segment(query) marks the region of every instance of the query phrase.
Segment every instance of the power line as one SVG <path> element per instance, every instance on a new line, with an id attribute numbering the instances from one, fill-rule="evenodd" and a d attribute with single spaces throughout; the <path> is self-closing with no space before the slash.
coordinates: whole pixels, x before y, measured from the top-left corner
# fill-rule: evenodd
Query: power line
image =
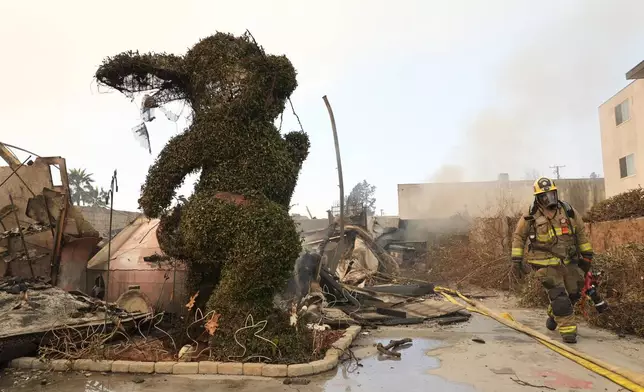
<path id="1" fill-rule="evenodd" d="M 560 169 L 567 167 L 564 165 L 554 165 L 549 167 L 552 169 L 553 169 L 553 174 L 555 174 L 556 178 L 556 179 L 560 179 Z"/>

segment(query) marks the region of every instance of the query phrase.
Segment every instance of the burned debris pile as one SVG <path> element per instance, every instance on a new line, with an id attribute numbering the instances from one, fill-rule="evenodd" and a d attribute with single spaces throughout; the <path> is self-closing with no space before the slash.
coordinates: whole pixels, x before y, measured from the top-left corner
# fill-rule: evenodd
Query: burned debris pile
<path id="1" fill-rule="evenodd" d="M 21 278 L 12 277 L 0 279 L 0 344 L 0 364 L 21 355 L 33 354 L 38 350 L 40 354 L 50 359 L 64 358 L 73 359 L 84 357 L 87 353 L 79 351 L 83 339 L 72 335 L 76 333 L 82 334 L 89 330 L 103 329 L 112 331 L 119 326 L 133 324 L 150 315 L 147 313 L 131 312 L 76 291 L 68 292 L 51 285 L 50 279 L 42 278 Z M 104 338 L 110 334 L 102 333 L 96 335 Z M 69 336 L 68 341 L 63 342 L 62 336 Z M 68 351 L 60 351 L 62 346 L 68 347 Z M 75 346 L 78 350 L 70 350 L 71 346 Z"/>
<path id="2" fill-rule="evenodd" d="M 9 166 L 0 166 L 0 259 L 0 276 L 36 277 L 45 276 L 51 279 L 54 286 L 79 286 L 83 267 L 75 264 L 87 259 L 95 250 L 100 238 L 97 231 L 85 220 L 79 210 L 72 205 L 68 197 L 69 187 L 65 159 L 58 157 L 39 157 L 20 162 L 4 144 L 0 143 L 0 150 L 4 151 L 3 157 Z M 59 169 L 61 185 L 54 185 L 51 174 L 53 169 Z"/>
<path id="3" fill-rule="evenodd" d="M 343 328 L 349 325 L 357 324 L 370 327 L 421 324 L 428 320 L 438 321 L 439 317 L 458 315 L 464 315 L 466 321 L 469 316 L 464 307 L 444 301 L 441 296 L 436 296 L 433 284 L 408 284 L 387 284 L 358 287 L 341 282 L 337 276 L 330 274 L 326 266 L 322 266 L 317 278 L 311 279 L 311 288 L 309 292 L 299 303 L 297 317 L 304 317 L 307 325 L 316 325 L 322 328 Z"/>
<path id="4" fill-rule="evenodd" d="M 19 227 L 21 228 L 16 227 L 6 231 L 0 232 L 0 239 L 4 239 L 12 237 L 20 237 L 20 235 L 28 235 L 32 234 L 37 233 L 51 229 L 51 225 L 45 224 L 38 224 L 34 223 L 29 225 L 25 227 Z"/>
<path id="5" fill-rule="evenodd" d="M 438 321 L 448 317 L 461 316 L 456 322 L 468 320 L 469 316 L 463 306 L 444 301 L 441 296 L 436 296 L 433 284 L 419 280 L 405 278 L 399 274 L 398 262 L 379 246 L 365 229 L 355 224 L 345 224 L 345 236 L 342 240 L 338 234 L 339 223 L 337 219 L 329 228 L 325 237 L 316 251 L 303 253 L 296 263 L 294 277 L 291 283 L 289 292 L 295 294 L 298 303 L 293 312 L 295 317 L 304 318 L 307 325 L 314 325 L 319 328 L 339 328 L 354 324 L 372 327 L 392 325 L 404 325 L 421 324 L 429 320 Z"/>
<path id="6" fill-rule="evenodd" d="M 28 290 L 26 289 L 39 290 L 45 289 L 51 287 L 50 283 L 50 279 L 41 277 L 34 278 L 28 279 L 29 278 L 13 277 L 2 277 L 0 280 L 0 292 L 11 294 L 19 294 Z"/>
<path id="7" fill-rule="evenodd" d="M 132 318 L 110 306 L 101 311 L 98 303 L 89 304 L 94 300 L 79 291 L 85 288 L 84 279 L 87 261 L 98 249 L 97 245 L 101 239 L 98 234 L 69 199 L 69 184 L 65 159 L 58 157 L 33 157 L 33 152 L 23 162 L 18 159 L 11 148 L 0 142 L 0 156 L 8 166 L 0 166 L 0 316 L 0 364 L 19 356 L 35 352 L 48 332 L 105 323 L 105 314 L 119 318 Z M 52 173 L 60 173 L 60 184 L 54 184 Z"/>

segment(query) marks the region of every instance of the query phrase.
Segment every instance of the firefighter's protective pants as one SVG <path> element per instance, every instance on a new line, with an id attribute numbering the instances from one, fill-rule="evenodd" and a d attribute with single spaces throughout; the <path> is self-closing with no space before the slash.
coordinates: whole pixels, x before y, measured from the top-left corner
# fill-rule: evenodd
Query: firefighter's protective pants
<path id="1" fill-rule="evenodd" d="M 584 278 L 583 273 L 579 267 L 574 263 L 564 265 L 563 264 L 552 266 L 538 267 L 535 274 L 548 294 L 550 305 L 548 309 L 548 314 L 554 317 L 561 335 L 577 335 L 577 328 L 574 313 L 573 305 L 579 298 L 584 285 Z"/>

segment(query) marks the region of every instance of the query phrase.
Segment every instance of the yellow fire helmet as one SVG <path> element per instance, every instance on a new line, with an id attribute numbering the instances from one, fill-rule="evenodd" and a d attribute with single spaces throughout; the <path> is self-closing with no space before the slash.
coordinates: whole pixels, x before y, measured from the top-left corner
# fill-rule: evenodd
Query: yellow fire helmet
<path id="1" fill-rule="evenodd" d="M 542 177 L 535 181 L 533 188 L 533 193 L 537 200 L 542 206 L 547 207 L 553 207 L 557 205 L 558 201 L 557 188 L 554 181 L 546 177 Z"/>
<path id="2" fill-rule="evenodd" d="M 536 196 L 543 193 L 550 191 L 554 191 L 558 189 L 557 188 L 554 181 L 550 179 L 545 177 L 541 177 L 535 181 L 533 187 L 535 197 Z"/>

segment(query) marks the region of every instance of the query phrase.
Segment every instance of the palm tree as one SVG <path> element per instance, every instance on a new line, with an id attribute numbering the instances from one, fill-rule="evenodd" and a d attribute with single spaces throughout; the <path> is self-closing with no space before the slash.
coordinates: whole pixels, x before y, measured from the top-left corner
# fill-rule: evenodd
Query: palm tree
<path id="1" fill-rule="evenodd" d="M 108 197 L 108 193 L 103 188 L 93 187 L 88 188 L 88 200 L 89 201 L 85 202 L 93 207 L 97 207 L 106 208 L 109 202 Z"/>
<path id="2" fill-rule="evenodd" d="M 89 204 L 93 202 L 92 192 L 93 188 L 92 184 L 94 181 L 91 173 L 87 173 L 85 169 L 71 169 L 68 174 L 68 177 L 71 195 L 72 204 L 78 205 Z"/>

